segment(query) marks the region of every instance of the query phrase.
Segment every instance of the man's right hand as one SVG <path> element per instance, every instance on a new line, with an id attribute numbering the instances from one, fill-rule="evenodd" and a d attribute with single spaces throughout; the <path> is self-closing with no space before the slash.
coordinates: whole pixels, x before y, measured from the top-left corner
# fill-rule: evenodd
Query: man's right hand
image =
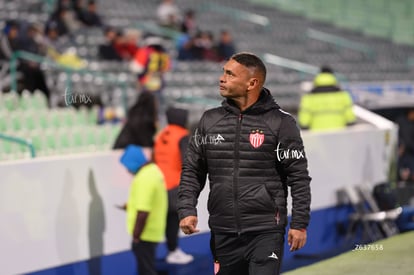
<path id="1" fill-rule="evenodd" d="M 198 220 L 197 216 L 190 216 L 183 218 L 180 222 L 180 227 L 184 234 L 190 235 L 191 234 L 199 232 L 200 230 L 196 228 L 197 226 Z"/>

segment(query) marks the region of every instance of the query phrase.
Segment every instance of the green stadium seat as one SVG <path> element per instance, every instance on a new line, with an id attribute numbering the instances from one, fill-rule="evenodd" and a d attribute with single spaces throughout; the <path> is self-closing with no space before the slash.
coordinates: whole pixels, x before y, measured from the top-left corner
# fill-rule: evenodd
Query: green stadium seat
<path id="1" fill-rule="evenodd" d="M 76 119 L 76 115 L 75 110 L 71 109 L 73 108 L 69 108 L 61 111 L 60 116 L 61 123 L 61 127 L 72 127 L 75 123 Z"/>
<path id="2" fill-rule="evenodd" d="M 31 135 L 29 138 L 29 139 L 34 147 L 36 151 L 37 154 L 43 150 L 44 150 L 44 145 L 43 138 L 41 132 L 37 132 L 31 131 Z"/>
<path id="3" fill-rule="evenodd" d="M 56 137 L 55 130 L 51 130 L 53 131 L 48 131 L 45 135 L 45 153 L 48 155 L 52 155 L 57 153 L 58 151 L 58 147 Z"/>
<path id="4" fill-rule="evenodd" d="M 76 111 L 75 120 L 75 124 L 79 126 L 86 125 L 87 125 L 89 121 L 88 120 L 88 111 L 87 107 L 83 106 L 80 106 L 78 110 Z"/>
<path id="5" fill-rule="evenodd" d="M 414 45 L 414 16 L 410 18 L 411 17 L 406 17 L 400 16 L 395 18 L 394 23 L 394 27 L 392 31 L 391 38 L 395 43 L 400 44 Z"/>
<path id="6" fill-rule="evenodd" d="M 99 107 L 95 105 L 90 110 L 89 108 L 87 115 L 88 113 L 88 124 L 92 125 L 96 125 L 97 123 L 99 108 Z"/>
<path id="7" fill-rule="evenodd" d="M 71 152 L 72 141 L 71 138 L 71 132 L 67 130 L 62 130 L 58 135 L 59 142 L 57 148 L 58 146 L 58 151 L 61 153 L 67 153 Z"/>
<path id="8" fill-rule="evenodd" d="M 17 131 L 21 130 L 23 126 L 22 117 L 19 113 L 13 112 L 10 117 L 9 124 L 7 131 Z"/>
<path id="9" fill-rule="evenodd" d="M 88 146 L 89 147 L 96 147 L 97 143 L 97 138 L 96 140 L 95 133 L 92 131 L 87 131 L 85 134 L 85 139 L 86 143 Z"/>
<path id="10" fill-rule="evenodd" d="M 62 123 L 61 119 L 62 115 L 61 111 L 59 110 L 54 110 L 50 112 L 48 121 L 49 125 L 48 129 L 49 128 L 53 128 L 57 129 L 61 127 Z"/>
<path id="11" fill-rule="evenodd" d="M 19 103 L 19 95 L 15 92 L 10 92 L 2 95 L 2 100 L 0 101 L 2 106 L 0 106 L 0 110 L 4 108 L 9 111 L 13 111 L 17 109 L 18 109 Z"/>
<path id="12" fill-rule="evenodd" d="M 373 13 L 372 15 L 367 18 L 367 23 L 364 27 L 363 29 L 363 33 L 374 36 L 385 38 L 389 38 L 391 35 L 393 23 L 390 16 L 384 16 L 383 14 Z"/>
<path id="13" fill-rule="evenodd" d="M 84 131 L 85 129 L 79 125 L 78 126 L 78 127 L 73 130 L 72 135 L 72 140 L 73 148 L 74 150 L 79 152 L 84 150 L 84 147 L 86 143 L 85 140 L 84 135 Z"/>
<path id="14" fill-rule="evenodd" d="M 6 113 L 2 113 L 1 115 L 0 113 L 0 133 L 2 133 L 6 132 L 8 125 L 8 116 L 7 118 Z"/>
<path id="15" fill-rule="evenodd" d="M 100 127 L 96 129 L 96 133 L 95 133 L 98 145 L 99 145 L 99 148 L 104 149 L 108 149 L 112 146 L 109 146 L 110 143 L 112 143 L 112 141 L 110 133 L 108 130 L 109 127 L 105 125 L 101 126 L 97 126 Z"/>
<path id="16" fill-rule="evenodd" d="M 30 91 L 26 90 L 23 90 L 21 95 L 19 99 L 19 109 L 22 110 L 29 110 L 31 107 L 33 99 L 31 94 Z"/>
<path id="17" fill-rule="evenodd" d="M 23 127 L 21 128 L 29 130 L 33 130 L 37 129 L 38 125 L 38 122 L 36 118 L 33 114 L 31 112 L 23 114 Z"/>
<path id="18" fill-rule="evenodd" d="M 305 2 L 305 12 L 308 17 L 312 19 L 319 20 L 325 22 L 330 22 L 334 20 L 333 15 L 334 17 L 334 11 L 335 5 L 331 5 L 330 2 L 326 1 L 318 0 L 309 0 Z"/>
<path id="19" fill-rule="evenodd" d="M 14 147 L 15 147 L 14 153 L 16 158 L 17 159 L 30 158 L 31 154 L 30 152 L 30 148 L 27 146 L 22 144 L 16 143 Z"/>
<path id="20" fill-rule="evenodd" d="M 13 142 L 8 141 L 0 139 L 0 146 L 2 154 L 12 154 L 14 151 L 13 144 L 14 146 Z"/>
<path id="21" fill-rule="evenodd" d="M 354 7 L 350 8 L 347 8 L 344 12 L 341 17 L 337 18 L 334 23 L 336 26 L 341 27 L 352 30 L 356 30 L 360 31 L 363 29 L 367 22 L 367 18 L 365 9 L 362 7 Z"/>
<path id="22" fill-rule="evenodd" d="M 47 99 L 44 93 L 38 90 L 37 90 L 33 93 L 32 100 L 32 107 L 37 110 L 42 109 L 46 109 L 48 108 L 48 104 Z"/>
<path id="23" fill-rule="evenodd" d="M 45 112 L 41 111 L 37 114 L 37 118 L 38 124 L 39 129 L 43 129 L 44 130 L 50 127 L 51 126 L 50 123 L 49 118 L 50 114 L 49 112 Z"/>

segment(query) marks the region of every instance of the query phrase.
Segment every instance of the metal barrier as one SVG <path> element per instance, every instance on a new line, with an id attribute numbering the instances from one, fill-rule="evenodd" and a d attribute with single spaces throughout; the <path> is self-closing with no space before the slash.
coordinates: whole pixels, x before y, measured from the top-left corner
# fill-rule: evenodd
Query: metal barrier
<path id="1" fill-rule="evenodd" d="M 204 3 L 201 5 L 202 9 L 213 11 L 224 14 L 238 20 L 242 20 L 250 22 L 257 25 L 261 26 L 266 30 L 270 30 L 270 23 L 269 19 L 265 16 L 260 15 L 255 13 L 229 7 L 221 5 L 209 3 Z"/>
<path id="2" fill-rule="evenodd" d="M 147 21 L 143 22 L 137 22 L 134 26 L 141 30 L 148 32 L 152 34 L 170 38 L 171 39 L 177 39 L 182 33 L 178 31 L 172 30 L 172 29 L 160 26 L 155 23 L 151 21 Z"/>
<path id="3" fill-rule="evenodd" d="M 17 143 L 21 145 L 26 146 L 29 148 L 31 155 L 32 158 L 35 158 L 36 154 L 35 149 L 32 143 L 27 140 L 20 138 L 7 135 L 1 134 L 0 132 L 0 139 L 2 139 L 8 142 L 12 142 Z"/>
<path id="4" fill-rule="evenodd" d="M 338 47 L 350 49 L 363 53 L 370 58 L 374 58 L 375 56 L 375 52 L 368 46 L 362 43 L 355 42 L 345 38 L 320 31 L 310 28 L 307 31 L 307 36 L 310 38 L 332 44 Z"/>
<path id="5" fill-rule="evenodd" d="M 285 68 L 286 68 L 297 71 L 303 74 L 313 75 L 314 76 L 319 73 L 320 69 L 319 67 L 314 65 L 282 57 L 269 53 L 265 53 L 262 57 L 264 61 L 264 62 Z M 342 82 L 343 81 L 347 81 L 347 80 L 346 76 L 340 73 L 335 72 L 336 77 Z"/>
<path id="6" fill-rule="evenodd" d="M 266 52 L 263 56 L 263 60 L 268 63 L 293 70 L 308 74 L 315 75 L 319 72 L 319 67 L 309 64 L 289 59 L 272 54 Z"/>

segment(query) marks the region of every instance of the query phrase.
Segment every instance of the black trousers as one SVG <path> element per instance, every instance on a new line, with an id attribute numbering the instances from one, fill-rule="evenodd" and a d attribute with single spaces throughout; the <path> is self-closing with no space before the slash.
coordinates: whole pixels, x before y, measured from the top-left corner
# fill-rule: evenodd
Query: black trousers
<path id="1" fill-rule="evenodd" d="M 280 233 L 269 232 L 267 233 L 253 233 L 237 235 L 235 234 L 214 234 L 213 243 L 214 241 L 213 254 L 219 265 L 218 275 L 276 275 L 280 274 L 281 261 L 283 256 L 284 238 L 284 234 Z"/>
<path id="2" fill-rule="evenodd" d="M 178 187 L 170 190 L 168 190 L 168 209 L 166 225 L 166 241 L 167 247 L 169 251 L 173 251 L 177 248 L 178 244 L 179 224 L 179 217 L 177 211 L 177 201 Z"/>
<path id="3" fill-rule="evenodd" d="M 137 243 L 132 242 L 132 251 L 135 257 L 137 263 L 138 269 L 138 274 L 141 275 L 157 275 L 157 272 L 155 268 L 156 246 L 157 248 L 158 243 L 142 241 L 141 241 Z"/>
<path id="4" fill-rule="evenodd" d="M 178 244 L 178 240 L 179 220 L 178 213 L 174 211 L 170 211 L 167 213 L 166 234 L 166 241 L 167 247 L 169 251 L 173 251 L 177 248 Z"/>

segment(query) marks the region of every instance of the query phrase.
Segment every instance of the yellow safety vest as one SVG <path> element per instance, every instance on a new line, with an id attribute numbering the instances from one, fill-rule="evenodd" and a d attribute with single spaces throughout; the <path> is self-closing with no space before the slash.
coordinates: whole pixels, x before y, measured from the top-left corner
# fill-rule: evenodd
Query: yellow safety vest
<path id="1" fill-rule="evenodd" d="M 354 122 L 356 118 L 352 108 L 353 104 L 352 99 L 349 93 L 345 91 L 335 91 L 331 92 L 310 93 L 303 96 L 300 103 L 298 117 L 298 122 L 302 128 L 308 128 L 311 130 L 319 130 L 338 129 L 346 127 L 346 125 Z"/>

